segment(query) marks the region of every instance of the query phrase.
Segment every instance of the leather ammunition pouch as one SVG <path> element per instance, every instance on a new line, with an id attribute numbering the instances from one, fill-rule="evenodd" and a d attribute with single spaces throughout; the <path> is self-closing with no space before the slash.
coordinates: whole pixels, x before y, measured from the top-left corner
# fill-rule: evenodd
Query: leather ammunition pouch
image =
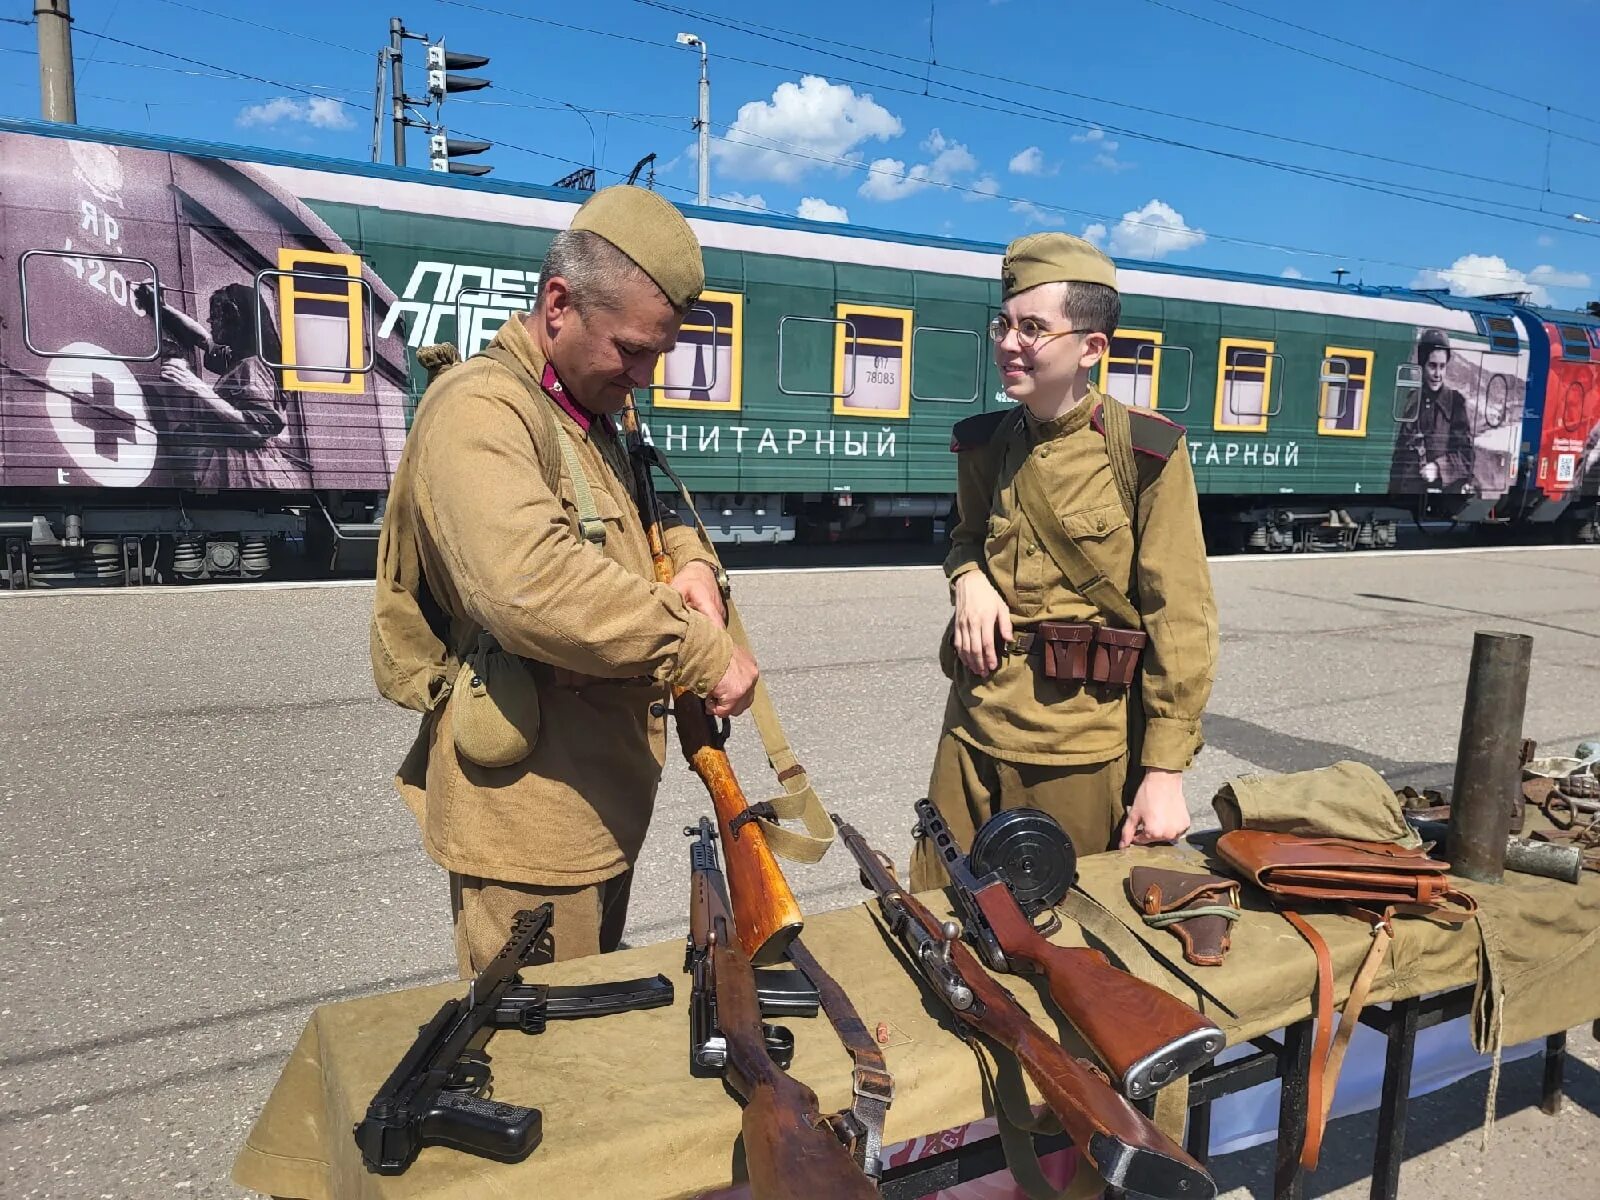
<path id="1" fill-rule="evenodd" d="M 1088 623 L 1045 621 L 1016 637 L 1012 644 L 1013 651 L 1037 657 L 1045 677 L 1066 682 L 1093 682 L 1124 690 L 1130 687 L 1137 676 L 1141 653 L 1149 638 L 1144 632 Z"/>

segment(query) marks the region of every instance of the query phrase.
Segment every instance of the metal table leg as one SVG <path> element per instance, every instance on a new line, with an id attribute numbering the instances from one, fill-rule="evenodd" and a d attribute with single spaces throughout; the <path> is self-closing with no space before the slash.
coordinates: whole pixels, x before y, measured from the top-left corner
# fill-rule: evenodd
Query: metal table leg
<path id="1" fill-rule="evenodd" d="M 1412 998 L 1393 1003 L 1384 1032 L 1387 1040 L 1386 1059 L 1378 1118 L 1377 1141 L 1370 1192 L 1371 1200 L 1395 1200 L 1398 1194 L 1400 1168 L 1403 1160 L 1410 1086 L 1421 1002 Z"/>
<path id="2" fill-rule="evenodd" d="M 1305 1177 L 1299 1161 L 1304 1146 L 1309 1100 L 1309 1075 L 1314 1036 L 1314 1021 L 1309 1019 L 1286 1028 L 1284 1035 L 1283 1067 L 1274 1181 L 1274 1200 L 1304 1200 Z"/>
<path id="3" fill-rule="evenodd" d="M 1563 1031 L 1549 1036 L 1546 1040 L 1541 1106 L 1541 1111 L 1552 1116 L 1560 1112 L 1563 1096 L 1567 1033 Z"/>

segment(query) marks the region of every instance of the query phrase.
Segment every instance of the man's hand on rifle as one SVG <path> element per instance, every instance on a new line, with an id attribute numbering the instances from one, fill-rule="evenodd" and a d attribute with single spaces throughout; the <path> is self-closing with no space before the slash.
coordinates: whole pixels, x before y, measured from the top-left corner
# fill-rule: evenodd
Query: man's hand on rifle
<path id="1" fill-rule="evenodd" d="M 725 628 L 727 621 L 726 612 L 721 591 L 710 565 L 703 560 L 695 560 L 676 571 L 671 581 L 671 586 L 680 593 L 688 607 L 701 613 Z"/>
<path id="2" fill-rule="evenodd" d="M 705 701 L 706 710 L 715 718 L 739 716 L 749 709 L 753 700 L 753 693 L 759 674 L 755 660 L 743 647 L 735 646 L 729 665 L 721 680 L 712 688 Z"/>

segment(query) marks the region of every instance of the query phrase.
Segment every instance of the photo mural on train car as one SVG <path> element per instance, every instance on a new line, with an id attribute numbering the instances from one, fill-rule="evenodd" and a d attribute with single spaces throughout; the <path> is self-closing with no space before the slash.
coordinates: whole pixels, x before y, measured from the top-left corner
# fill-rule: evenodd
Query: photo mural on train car
<path id="1" fill-rule="evenodd" d="M 386 488 L 404 441 L 405 347 L 373 336 L 396 297 L 341 238 L 300 200 L 248 164 L 101 143 L 0 132 L 0 246 L 17 271 L 17 288 L 5 296 L 0 341 L 0 482 L 11 487 L 83 486 L 286 491 Z"/>
<path id="2" fill-rule="evenodd" d="M 1511 482 L 1526 386 L 1526 368 L 1519 355 L 1490 352 L 1480 343 L 1454 339 L 1442 328 L 1420 328 L 1412 355 L 1415 369 L 1407 373 L 1397 405 L 1389 484 L 1390 493 L 1399 495 L 1429 492 L 1470 497 L 1503 495 Z"/>

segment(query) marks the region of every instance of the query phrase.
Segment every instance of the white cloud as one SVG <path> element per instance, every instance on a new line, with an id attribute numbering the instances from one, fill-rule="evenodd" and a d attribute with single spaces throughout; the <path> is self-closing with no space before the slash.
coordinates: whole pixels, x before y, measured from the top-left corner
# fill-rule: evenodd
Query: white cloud
<path id="1" fill-rule="evenodd" d="M 1096 222 L 1085 227 L 1082 234 L 1083 238 L 1097 246 L 1103 247 L 1107 236 L 1107 227 L 1102 223 Z"/>
<path id="2" fill-rule="evenodd" d="M 1018 200 L 1011 203 L 1010 210 L 1023 216 L 1027 224 L 1037 224 L 1041 226 L 1060 226 L 1064 224 L 1063 216 L 1041 208 L 1029 200 Z"/>
<path id="3" fill-rule="evenodd" d="M 997 180 L 991 175 L 986 174 L 970 185 L 970 190 L 966 193 L 964 198 L 970 202 L 979 202 L 993 199 L 999 192 L 999 185 Z"/>
<path id="4" fill-rule="evenodd" d="M 766 212 L 769 206 L 761 194 L 749 194 L 731 191 L 711 197 L 711 206 L 715 207 L 747 211 Z"/>
<path id="5" fill-rule="evenodd" d="M 859 188 L 859 194 L 872 200 L 891 201 L 902 199 L 930 186 L 946 185 L 960 176 L 976 170 L 978 162 L 965 145 L 946 138 L 935 128 L 921 147 L 932 156 L 930 161 L 907 166 L 904 161 L 887 157 L 872 161 L 866 181 Z"/>
<path id="6" fill-rule="evenodd" d="M 1059 166 L 1047 166 L 1042 150 L 1036 145 L 1023 149 L 1013 156 L 1008 165 L 1008 170 L 1014 174 L 1029 176 L 1038 176 L 1057 173 Z"/>
<path id="7" fill-rule="evenodd" d="M 1536 239 L 1536 244 L 1541 248 L 1551 248 L 1555 243 L 1554 237 L 1548 234 L 1541 234 Z"/>
<path id="8" fill-rule="evenodd" d="M 1280 276 L 1287 279 L 1305 279 L 1304 274 L 1298 269 L 1292 266 L 1284 268 Z"/>
<path id="9" fill-rule="evenodd" d="M 1141 208 L 1125 213 L 1110 235 L 1110 250 L 1115 255 L 1154 260 L 1198 246 L 1205 240 L 1205 232 L 1189 227 L 1180 213 L 1159 199 L 1153 199 Z"/>
<path id="10" fill-rule="evenodd" d="M 803 219 L 826 222 L 848 223 L 849 217 L 846 209 L 820 198 L 807 196 L 800 200 L 797 211 L 799 217 Z"/>
<path id="11" fill-rule="evenodd" d="M 1097 127 L 1093 128 L 1082 134 L 1072 134 L 1071 141 L 1079 144 L 1087 144 L 1093 147 L 1095 152 L 1091 165 L 1112 173 L 1132 169 L 1133 164 L 1120 160 L 1116 156 L 1120 143 L 1108 136 L 1104 130 Z"/>
<path id="12" fill-rule="evenodd" d="M 744 103 L 726 135 L 713 141 L 711 153 L 719 168 L 734 176 L 794 183 L 813 170 L 828 165 L 796 154 L 857 162 L 856 148 L 868 140 L 887 140 L 904 132 L 900 120 L 867 95 L 858 95 L 850 86 L 833 84 L 817 75 L 806 75 L 797 83 L 780 83 L 769 100 Z"/>
<path id="13" fill-rule="evenodd" d="M 1509 265 L 1505 259 L 1497 255 L 1468 254 L 1459 257 L 1449 268 L 1424 270 L 1413 279 L 1411 286 L 1419 288 L 1444 288 L 1455 294 L 1462 295 L 1527 292 L 1532 303 L 1542 306 L 1552 304 L 1549 288 L 1588 288 L 1591 284 L 1590 276 L 1582 272 L 1560 270 L 1548 264 L 1539 265 L 1525 272 Z"/>
<path id="14" fill-rule="evenodd" d="M 343 102 L 335 98 L 315 97 L 299 100 L 286 97 L 279 97 L 271 100 L 244 107 L 236 117 L 236 123 L 242 127 L 263 126 L 274 126 L 282 122 L 301 123 L 324 129 L 346 129 L 354 127 L 354 122 L 345 110 Z"/>

